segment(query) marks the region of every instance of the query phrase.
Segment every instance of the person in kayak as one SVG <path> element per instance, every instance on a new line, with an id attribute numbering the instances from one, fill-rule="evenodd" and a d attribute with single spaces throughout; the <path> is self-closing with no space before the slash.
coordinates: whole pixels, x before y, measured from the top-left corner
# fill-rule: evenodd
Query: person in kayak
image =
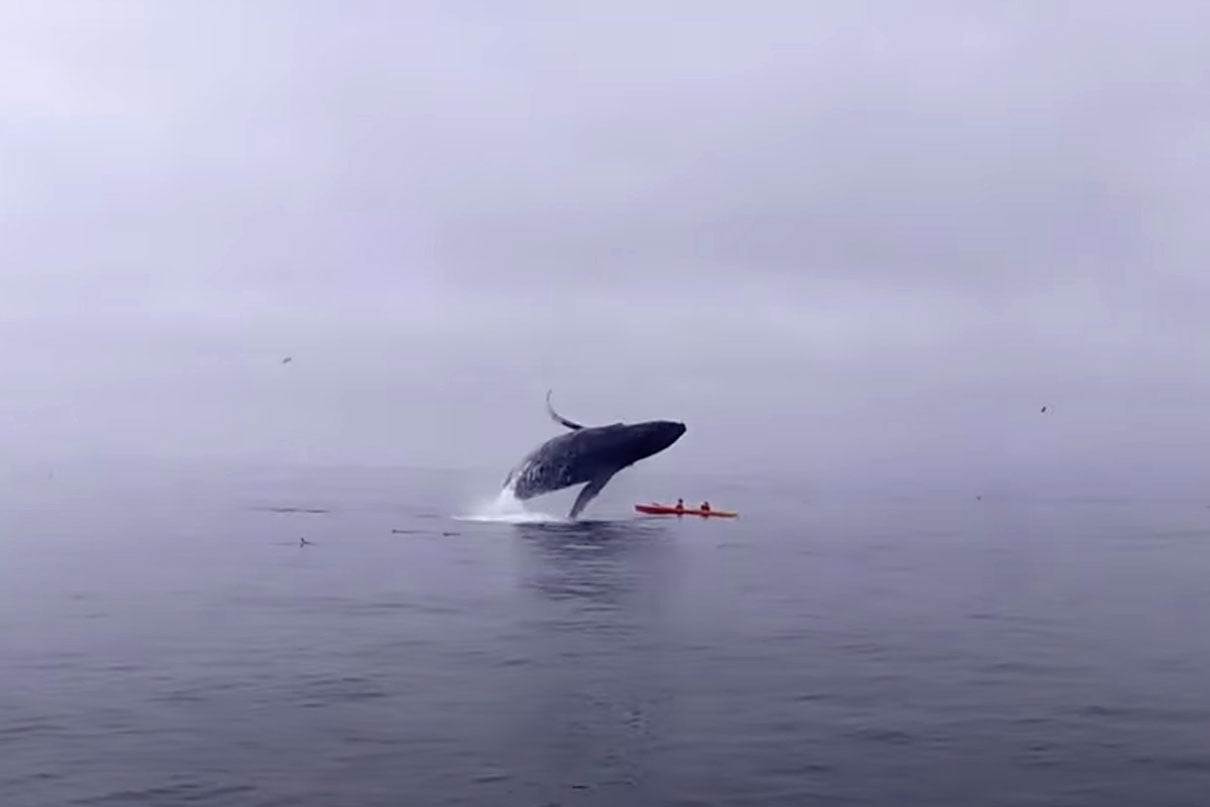
<path id="1" fill-rule="evenodd" d="M 684 509 L 684 503 L 682 498 L 678 498 L 676 505 L 676 510 L 681 511 Z"/>
<path id="2" fill-rule="evenodd" d="M 710 505 L 708 501 L 703 501 L 700 507 L 702 512 L 710 512 Z"/>

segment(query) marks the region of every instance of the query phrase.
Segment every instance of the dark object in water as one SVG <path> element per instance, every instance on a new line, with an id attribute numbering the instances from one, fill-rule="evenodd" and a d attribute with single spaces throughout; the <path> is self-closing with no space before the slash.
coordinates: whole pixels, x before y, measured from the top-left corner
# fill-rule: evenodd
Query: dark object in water
<path id="1" fill-rule="evenodd" d="M 1048 407 L 1044 405 L 1041 409 L 1041 413 L 1046 413 Z"/>
<path id="2" fill-rule="evenodd" d="M 429 534 L 434 534 L 432 531 L 419 529 L 404 529 L 394 528 L 390 531 L 394 534 L 410 535 Z M 443 531 L 439 534 L 443 537 L 447 537 L 460 535 L 460 532 L 450 531 Z"/>
<path id="3" fill-rule="evenodd" d="M 299 547 L 310 545 L 314 545 L 313 542 L 308 541 L 305 537 L 300 537 L 299 542 L 300 540 Z"/>
<path id="4" fill-rule="evenodd" d="M 274 507 L 257 507 L 253 509 L 269 512 L 280 513 L 294 513 L 317 514 L 325 514 L 330 511 L 320 508 L 311 508 L 280 506 Z"/>

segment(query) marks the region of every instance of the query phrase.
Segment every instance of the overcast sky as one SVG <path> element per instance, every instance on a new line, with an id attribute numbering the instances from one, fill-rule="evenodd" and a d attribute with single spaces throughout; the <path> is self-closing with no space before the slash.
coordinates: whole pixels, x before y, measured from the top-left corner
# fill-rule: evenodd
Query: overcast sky
<path id="1" fill-rule="evenodd" d="M 690 432 L 662 461 L 667 467 L 796 468 L 807 478 L 884 473 L 998 480 L 1042 467 L 1060 473 L 1210 482 L 1210 47 L 1210 5 L 1194 2 L 834 3 L 173 2 L 16 2 L 0 6 L 0 450 L 8 458 L 87 456 L 242 457 L 275 461 L 507 466 L 555 430 L 541 407 L 548 386 L 567 416 L 590 422 L 683 418 Z"/>

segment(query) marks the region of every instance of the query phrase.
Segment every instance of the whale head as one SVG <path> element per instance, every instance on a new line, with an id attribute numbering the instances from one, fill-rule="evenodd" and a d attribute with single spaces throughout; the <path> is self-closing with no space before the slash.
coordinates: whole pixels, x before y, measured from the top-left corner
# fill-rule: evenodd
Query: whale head
<path id="1" fill-rule="evenodd" d="M 670 447 L 684 435 L 687 429 L 683 422 L 659 420 L 628 425 L 625 440 L 627 452 L 635 461 L 652 456 Z"/>

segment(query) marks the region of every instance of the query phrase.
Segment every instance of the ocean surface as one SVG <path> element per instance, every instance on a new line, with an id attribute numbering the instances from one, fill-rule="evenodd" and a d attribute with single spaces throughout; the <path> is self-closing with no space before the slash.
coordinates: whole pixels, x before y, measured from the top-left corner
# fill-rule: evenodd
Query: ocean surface
<path id="1" fill-rule="evenodd" d="M 1056 805 L 1210 805 L 1210 502 L 1113 497 L 822 495 L 803 486 L 724 477 L 680 483 L 634 470 L 618 477 L 577 525 L 501 516 L 490 505 L 500 474 L 361 469 L 165 467 L 11 470 L 0 495 L 0 806 L 87 805 L 365 807 L 384 805 Z M 736 521 L 637 517 L 631 503 L 680 496 L 742 511 Z M 561 514 L 571 497 L 528 506 Z"/>

